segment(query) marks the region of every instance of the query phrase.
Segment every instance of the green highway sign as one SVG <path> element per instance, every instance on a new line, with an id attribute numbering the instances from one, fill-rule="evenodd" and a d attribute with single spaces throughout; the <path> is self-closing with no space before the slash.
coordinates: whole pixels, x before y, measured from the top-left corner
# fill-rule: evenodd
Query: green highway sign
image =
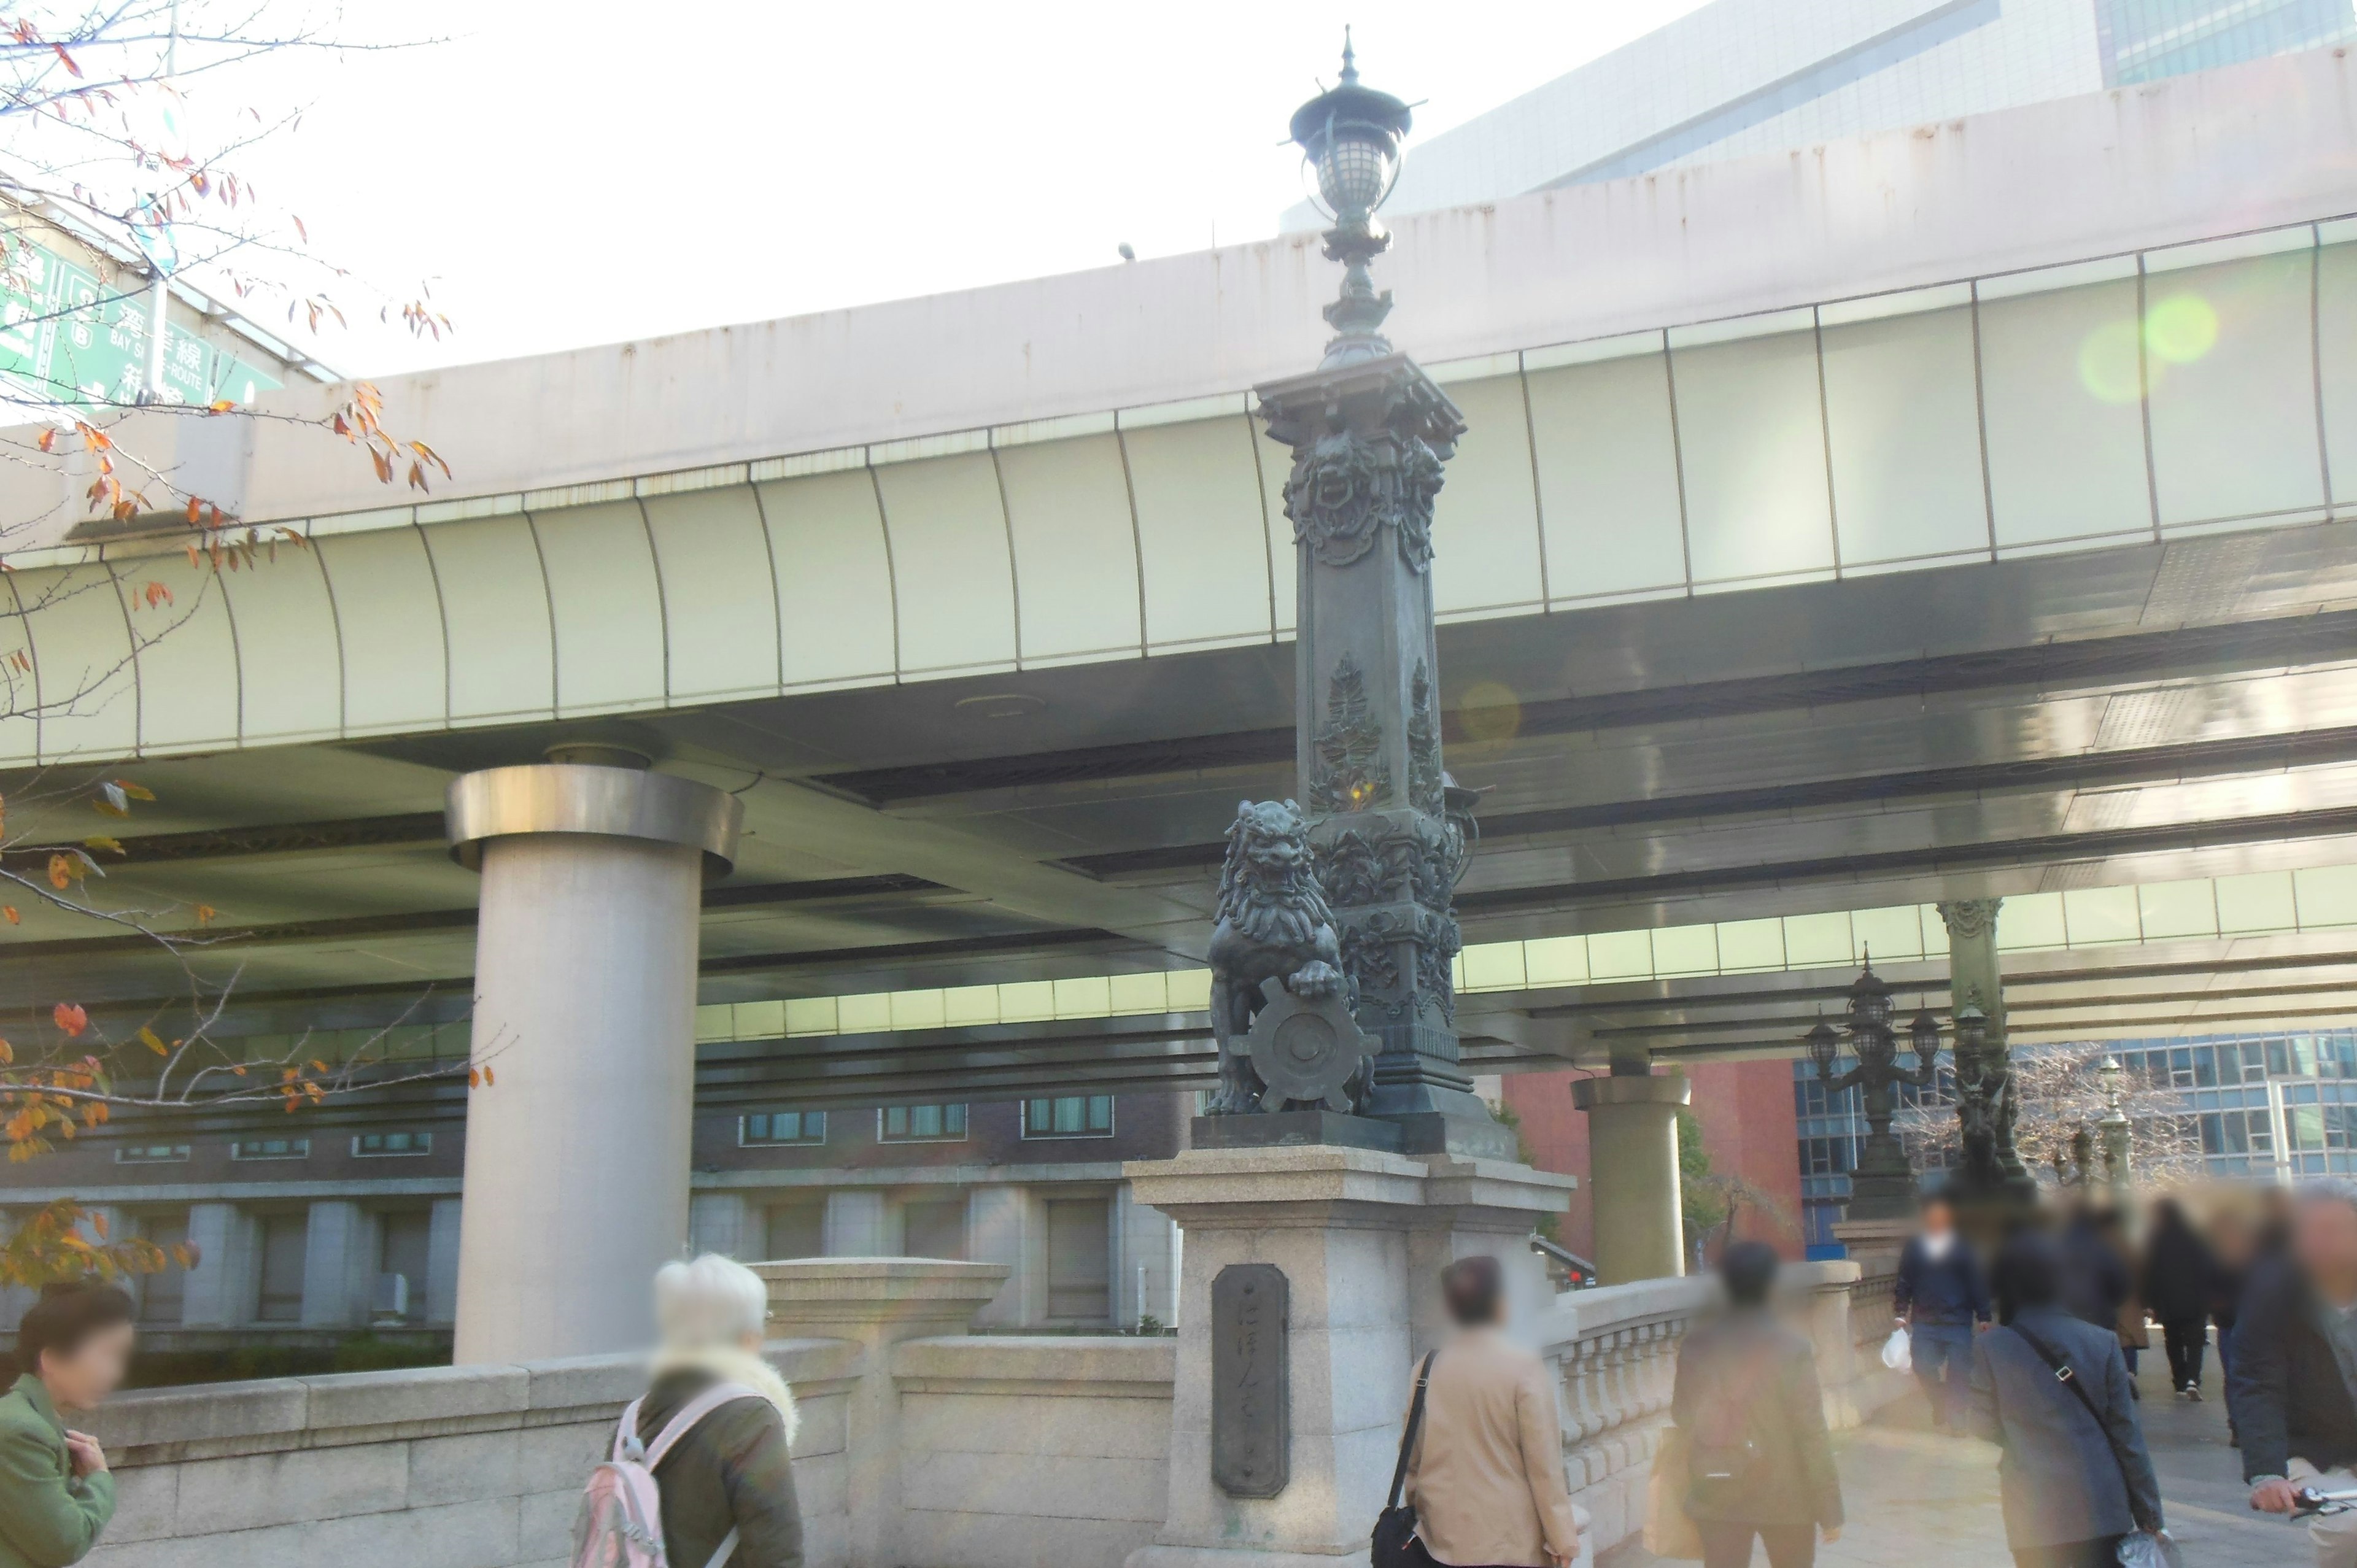
<path id="1" fill-rule="evenodd" d="M 138 402 L 145 376 L 149 303 L 145 285 L 131 293 L 105 285 L 86 269 L 19 238 L 0 272 L 0 383 L 31 399 L 85 409 L 128 405 Z M 239 404 L 283 384 L 277 378 L 174 324 L 167 324 L 164 365 L 166 401 L 200 406 L 225 398 Z"/>

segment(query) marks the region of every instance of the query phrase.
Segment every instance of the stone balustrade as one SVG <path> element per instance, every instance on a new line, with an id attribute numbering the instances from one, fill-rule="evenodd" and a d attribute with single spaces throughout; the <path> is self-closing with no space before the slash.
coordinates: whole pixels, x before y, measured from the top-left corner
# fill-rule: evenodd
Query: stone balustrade
<path id="1" fill-rule="evenodd" d="M 1605 1551 L 1641 1531 L 1651 1463 L 1668 1423 L 1678 1347 L 1690 1322 L 1711 1305 L 1715 1286 L 1707 1278 L 1674 1278 L 1603 1287 L 1562 1296 L 1537 1325 L 1543 1353 L 1555 1370 L 1568 1482 L 1576 1503 L 1587 1515 L 1586 1549 Z M 1904 1389 L 1905 1378 L 1887 1372 L 1874 1358 L 1890 1320 L 1889 1272 L 1863 1276 L 1857 1262 L 1837 1262 L 1792 1265 L 1786 1275 L 1793 1309 L 1815 1342 L 1829 1422 L 1855 1425 Z"/>
<path id="2" fill-rule="evenodd" d="M 771 1341 L 767 1354 L 794 1387 L 802 1414 L 794 1463 L 811 1568 L 1017 1568 L 1037 1563 L 1113 1568 L 1156 1535 L 1168 1494 L 1177 1341 L 1163 1337 L 972 1336 L 960 1331 L 997 1266 L 837 1258 L 764 1266 L 779 1326 L 805 1337 Z M 429 1568 L 553 1568 L 564 1559 L 579 1487 L 644 1377 L 638 1357 L 610 1356 L 529 1364 L 426 1369 L 148 1391 L 121 1398 L 93 1423 L 120 1476 L 122 1508 L 90 1562 L 93 1568 L 314 1568 L 324 1563 Z M 1641 1528 L 1645 1481 L 1667 1417 L 1679 1340 L 1710 1299 L 1709 1282 L 1674 1278 L 1561 1296 L 1534 1325 L 1557 1377 L 1568 1478 L 1598 1551 Z M 1861 1278 L 1857 1263 L 1795 1265 L 1797 1305 L 1817 1342 L 1831 1419 L 1861 1420 L 1907 1382 L 1874 1359 L 1889 1321 L 1888 1270 Z"/>

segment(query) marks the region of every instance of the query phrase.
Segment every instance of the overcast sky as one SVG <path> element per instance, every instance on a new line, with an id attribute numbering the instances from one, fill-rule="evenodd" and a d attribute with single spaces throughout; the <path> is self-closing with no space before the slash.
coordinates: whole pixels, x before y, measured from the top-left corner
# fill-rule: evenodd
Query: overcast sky
<path id="1" fill-rule="evenodd" d="M 1702 0 L 1569 0 L 1535 4 L 1192 0 L 1184 3 L 809 4 L 802 0 L 350 0 L 351 33 L 446 40 L 389 54 L 302 59 L 298 80 L 271 82 L 316 104 L 294 136 L 243 160 L 267 197 L 299 212 L 322 254 L 393 285 L 427 277 L 458 328 L 451 343 L 423 350 L 361 332 L 320 340 L 326 361 L 355 373 L 511 356 L 1117 263 L 1119 242 L 1152 257 L 1267 236 L 1301 190 L 1297 156 L 1279 145 L 1291 111 L 1335 74 L 1343 22 L 1354 24 L 1364 80 L 1415 102 L 1420 136 L 1465 120 L 1690 10 Z"/>

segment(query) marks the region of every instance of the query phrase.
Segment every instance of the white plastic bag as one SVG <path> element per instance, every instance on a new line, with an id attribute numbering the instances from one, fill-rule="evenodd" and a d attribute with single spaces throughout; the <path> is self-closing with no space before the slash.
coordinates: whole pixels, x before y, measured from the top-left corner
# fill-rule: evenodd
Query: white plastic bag
<path id="1" fill-rule="evenodd" d="M 1904 1326 L 1894 1330 L 1886 1341 L 1879 1356 L 1884 1366 L 1892 1370 L 1903 1371 L 1911 1370 L 1911 1350 L 1909 1333 Z"/>

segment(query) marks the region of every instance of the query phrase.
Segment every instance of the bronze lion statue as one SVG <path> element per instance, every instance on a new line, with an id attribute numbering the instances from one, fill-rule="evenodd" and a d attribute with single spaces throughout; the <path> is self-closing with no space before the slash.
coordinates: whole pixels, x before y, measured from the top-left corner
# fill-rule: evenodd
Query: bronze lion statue
<path id="1" fill-rule="evenodd" d="M 1211 972 L 1211 1017 L 1218 1047 L 1220 1085 L 1208 1109 L 1211 1115 L 1260 1111 L 1264 1086 L 1248 1056 L 1236 1048 L 1267 999 L 1262 986 L 1273 977 L 1287 991 L 1304 998 L 1335 994 L 1347 989 L 1332 915 L 1317 878 L 1303 815 L 1295 801 L 1242 802 L 1228 837 L 1219 891 L 1217 921 L 1208 951 Z"/>

